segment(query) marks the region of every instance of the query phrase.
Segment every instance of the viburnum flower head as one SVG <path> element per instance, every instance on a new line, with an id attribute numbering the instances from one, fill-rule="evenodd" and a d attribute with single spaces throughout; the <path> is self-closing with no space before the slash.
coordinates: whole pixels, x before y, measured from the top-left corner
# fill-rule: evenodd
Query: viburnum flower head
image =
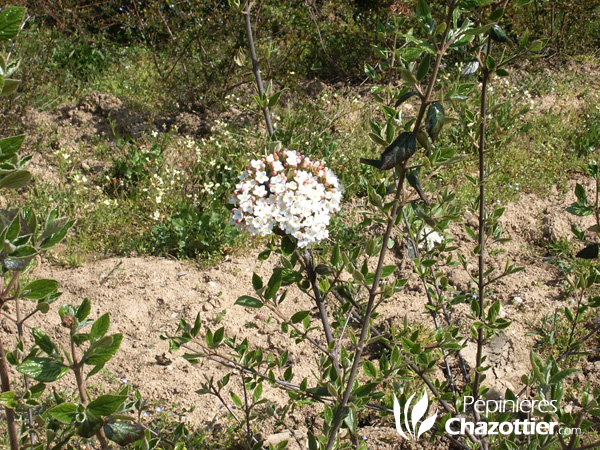
<path id="1" fill-rule="evenodd" d="M 255 235 L 267 236 L 277 229 L 297 239 L 299 248 L 308 247 L 327 238 L 329 234 L 327 229 L 331 216 L 340 210 L 343 189 L 334 173 L 320 161 L 314 161 L 294 150 L 285 149 L 260 159 L 252 160 L 240 177 L 230 201 L 233 205 L 231 223 Z"/>

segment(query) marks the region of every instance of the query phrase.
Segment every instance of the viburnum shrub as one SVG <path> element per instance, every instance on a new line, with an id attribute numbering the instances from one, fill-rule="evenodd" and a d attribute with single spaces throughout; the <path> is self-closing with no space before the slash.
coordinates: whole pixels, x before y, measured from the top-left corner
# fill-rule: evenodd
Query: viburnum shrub
<path id="1" fill-rule="evenodd" d="M 511 323 L 502 314 L 494 283 L 521 270 L 509 261 L 490 261 L 501 257 L 497 247 L 507 240 L 500 223 L 504 208 L 488 202 L 488 178 L 498 169 L 487 161 L 486 120 L 489 115 L 487 91 L 495 76 L 507 76 L 509 64 L 520 56 L 536 57 L 543 48 L 545 41 L 507 35 L 502 22 L 508 2 L 450 0 L 432 10 L 424 0 L 417 0 L 415 14 L 394 13 L 377 30 L 383 42 L 375 51 L 383 60 L 375 66 L 364 64 L 379 111 L 370 121 L 369 138 L 384 149 L 378 159 L 366 154 L 359 161 L 372 167 L 363 214 L 371 232 L 364 244 L 345 249 L 338 243 L 322 242 L 330 215 L 339 209 L 340 189 L 325 167 L 289 150 L 250 162 L 233 194 L 233 221 L 251 233 L 265 236 L 275 232 L 259 259 L 277 256 L 277 262 L 267 281 L 254 272 L 251 295 L 241 295 L 235 303 L 240 307 L 268 310 L 280 324 L 283 338 L 310 346 L 315 355 L 307 377 L 299 377 L 289 351 L 258 346 L 252 339 L 226 335 L 225 327 L 203 330 L 199 313 L 193 325 L 181 320 L 176 336 L 171 336 L 171 349 L 186 348 L 186 358 L 194 364 L 204 358 L 228 368 L 226 375 L 206 378 L 198 392 L 216 397 L 246 437 L 246 447 L 256 449 L 267 445 L 257 418 L 268 416 L 276 426 L 290 430 L 296 425 L 288 416 L 307 407 L 322 418 L 309 429 L 306 439 L 290 434 L 302 448 L 313 450 L 364 449 L 370 445 L 361 436 L 360 424 L 373 421 L 373 410 L 382 415 L 396 411 L 396 429 L 404 437 L 403 427 L 447 442 L 448 448 L 492 450 L 589 449 L 600 446 L 593 438 L 574 434 L 567 439 L 558 434 L 523 435 L 517 426 L 505 434 L 488 432 L 487 422 L 521 421 L 514 411 L 481 412 L 479 408 L 468 408 L 465 401 L 484 401 L 490 389 L 486 382 L 486 345 Z M 591 417 L 600 415 L 598 405 L 599 391 L 587 387 L 572 391 L 578 405 L 567 412 L 564 407 L 565 380 L 577 369 L 560 367 L 562 358 L 542 360 L 531 351 L 531 374 L 522 377 L 522 389 L 501 392 L 506 400 L 516 403 L 526 395 L 526 402 L 554 402 L 556 411 L 535 411 L 532 417 L 585 431 L 593 429 Z M 467 208 L 477 219 L 477 226 L 463 225 L 468 239 L 466 251 L 454 245 L 450 224 L 461 218 L 453 190 L 441 186 L 426 196 L 421 187 L 435 177 L 441 184 L 446 166 L 474 155 L 478 158 L 478 174 L 465 174 L 479 194 Z M 388 323 L 378 309 L 384 302 L 401 311 L 398 294 L 406 286 L 409 274 L 399 273 L 404 265 L 389 264 L 388 252 L 393 248 L 406 250 L 422 289 L 426 314 L 432 318 L 432 330 L 420 323 Z M 264 89 L 253 40 L 250 16 L 251 2 L 229 1 L 244 15 L 252 65 L 258 93 L 255 99 L 264 117 L 271 145 L 276 138 L 269 112 L 280 96 Z M 465 156 L 456 154 L 458 148 L 440 137 L 459 110 L 458 120 L 472 122 L 474 133 L 466 137 L 474 150 Z M 316 307 L 307 309 L 304 302 L 296 301 L 289 316 L 281 308 L 291 286 Z M 290 399 L 284 406 L 268 399 L 262 386 L 266 384 L 285 390 Z M 470 281 L 464 291 L 452 286 L 446 271 L 462 268 Z M 470 340 L 475 345 L 476 354 L 469 367 L 460 353 Z M 464 420 L 478 425 L 458 434 L 445 425 Z M 437 404 L 437 419 L 421 421 L 428 407 L 428 397 Z M 415 391 L 428 390 L 409 413 Z M 415 103 L 407 112 L 401 107 L 408 101 Z M 301 193 L 302 182 L 314 178 Z M 516 6 L 526 5 L 528 0 L 518 0 Z M 287 446 L 285 440 L 277 445 L 278 450 Z M 463 64 L 446 64 L 454 59 Z"/>
<path id="2" fill-rule="evenodd" d="M 342 188 L 336 175 L 320 161 L 312 161 L 307 157 L 293 150 L 286 149 L 259 159 L 253 160 L 242 174 L 230 202 L 235 206 L 232 213 L 232 223 L 254 235 L 267 236 L 273 232 L 286 234 L 295 237 L 300 248 L 308 247 L 325 239 L 329 236 L 327 228 L 332 215 L 340 210 Z"/>

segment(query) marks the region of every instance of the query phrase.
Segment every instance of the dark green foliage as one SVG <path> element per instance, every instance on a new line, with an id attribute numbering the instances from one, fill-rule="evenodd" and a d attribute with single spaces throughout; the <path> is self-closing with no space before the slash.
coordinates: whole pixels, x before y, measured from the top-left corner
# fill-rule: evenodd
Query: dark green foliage
<path id="1" fill-rule="evenodd" d="M 169 254 L 180 257 L 196 257 L 201 254 L 205 256 L 217 255 L 224 251 L 226 247 L 232 246 L 238 233 L 236 229 L 229 224 L 230 211 L 225 208 L 215 208 L 210 212 L 201 211 L 189 204 L 180 212 L 168 218 L 162 223 L 153 227 L 152 236 L 156 252 L 160 254 Z"/>
<path id="2" fill-rule="evenodd" d="M 158 167 L 164 164 L 163 147 L 155 141 L 149 150 L 141 149 L 134 144 L 121 146 L 125 148 L 126 154 L 117 158 L 114 165 L 109 174 L 111 190 L 115 192 L 119 190 L 123 190 L 130 191 L 137 186 L 143 180 L 148 178 L 152 173 L 156 173 Z"/>
<path id="3" fill-rule="evenodd" d="M 511 2 L 507 12 L 507 18 L 510 22 L 515 33 L 521 35 L 528 29 L 531 33 L 533 38 L 549 38 L 548 49 L 549 53 L 557 53 L 562 56 L 584 54 L 597 49 L 600 42 L 600 7 L 596 0 L 564 0 L 542 1 L 537 0 L 529 2 L 525 7 L 517 7 L 518 2 Z"/>
<path id="4" fill-rule="evenodd" d="M 416 139 L 413 133 L 403 132 L 388 146 L 382 154 L 380 160 L 374 160 L 361 158 L 360 163 L 371 165 L 381 170 L 388 170 L 405 161 L 411 157 L 416 152 Z"/>

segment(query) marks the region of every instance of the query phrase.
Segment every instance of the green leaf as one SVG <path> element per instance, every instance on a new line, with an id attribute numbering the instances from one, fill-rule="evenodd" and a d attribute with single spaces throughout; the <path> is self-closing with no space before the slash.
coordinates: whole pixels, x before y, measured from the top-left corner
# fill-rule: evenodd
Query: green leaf
<path id="1" fill-rule="evenodd" d="M 26 136 L 24 134 L 22 135 L 14 136 L 2 139 L 0 139 L 0 156 L 3 160 L 6 157 L 10 157 L 16 154 L 22 145 Z"/>
<path id="2" fill-rule="evenodd" d="M 87 374 L 86 379 L 88 379 L 90 378 L 101 371 L 104 367 L 104 364 L 101 364 L 94 366 L 94 368 Z"/>
<path id="3" fill-rule="evenodd" d="M 224 337 L 224 327 L 222 327 L 215 331 L 213 338 L 213 343 L 215 346 L 219 345 L 222 341 Z"/>
<path id="4" fill-rule="evenodd" d="M 348 407 L 347 412 L 344 418 L 344 422 L 350 431 L 354 434 L 356 434 L 357 428 L 357 420 L 356 413 L 352 407 Z"/>
<path id="5" fill-rule="evenodd" d="M 371 378 L 375 378 L 377 375 L 377 370 L 374 364 L 369 360 L 365 360 L 363 366 L 363 368 L 365 372 L 365 374 Z"/>
<path id="6" fill-rule="evenodd" d="M 581 184 L 577 183 L 575 189 L 575 194 L 579 202 L 583 204 L 587 204 L 588 203 L 588 199 L 587 194 L 585 189 Z"/>
<path id="7" fill-rule="evenodd" d="M 120 332 L 116 334 L 112 335 L 112 339 L 107 339 L 105 345 L 100 345 L 92 350 L 89 355 L 85 360 L 85 364 L 91 365 L 95 365 L 104 364 L 114 356 L 118 350 L 121 344 L 123 336 Z"/>
<path id="8" fill-rule="evenodd" d="M 383 266 L 381 274 L 381 278 L 385 278 L 392 274 L 393 274 L 397 267 L 396 265 L 386 265 L 388 266 Z"/>
<path id="9" fill-rule="evenodd" d="M 281 243 L 281 248 L 284 255 L 287 256 L 293 254 L 297 247 L 297 241 L 293 238 L 287 235 L 286 235 L 282 238 Z"/>
<path id="10" fill-rule="evenodd" d="M 25 395 L 25 398 L 29 398 L 34 399 L 40 398 L 44 391 L 46 386 L 45 383 L 39 383 L 29 388 Z"/>
<path id="11" fill-rule="evenodd" d="M 572 374 L 579 372 L 581 370 L 570 368 L 569 369 L 565 369 L 560 371 L 552 376 L 550 379 L 549 384 L 557 384 L 561 382 L 566 378 Z"/>
<path id="12" fill-rule="evenodd" d="M 259 383 L 254 390 L 253 394 L 252 395 L 254 401 L 257 402 L 261 399 L 263 391 L 263 384 L 261 383 Z"/>
<path id="13" fill-rule="evenodd" d="M 294 270 L 290 269 L 283 269 L 277 268 L 282 271 L 280 272 L 282 273 L 281 278 L 281 285 L 283 286 L 287 286 L 291 284 L 297 283 L 298 281 L 302 280 L 302 275 L 298 272 Z"/>
<path id="14" fill-rule="evenodd" d="M 107 438 L 112 441 L 123 447 L 144 438 L 144 434 L 145 428 L 141 425 L 122 422 L 110 421 L 104 425 L 104 432 Z"/>
<path id="15" fill-rule="evenodd" d="M 278 102 L 281 95 L 283 91 L 278 91 L 280 92 L 277 92 L 270 97 L 268 103 L 268 107 L 274 107 Z"/>
<path id="16" fill-rule="evenodd" d="M 435 142 L 445 122 L 445 111 L 442 104 L 439 102 L 434 102 L 429 105 L 427 112 L 425 126 L 427 133 L 433 142 Z"/>
<path id="17" fill-rule="evenodd" d="M 272 251 L 267 249 L 259 253 L 258 258 L 261 261 L 268 259 Z"/>
<path id="18" fill-rule="evenodd" d="M 82 345 L 85 341 L 86 342 L 90 340 L 90 335 L 86 333 L 77 333 L 72 335 L 72 339 L 74 343 L 78 346 Z"/>
<path id="19" fill-rule="evenodd" d="M 259 299 L 249 296 L 242 296 L 238 298 L 234 304 L 246 307 L 255 308 L 260 308 L 264 305 L 263 304 Z"/>
<path id="20" fill-rule="evenodd" d="M 300 311 L 291 316 L 290 322 L 294 324 L 302 322 L 306 316 L 307 317 L 309 315 L 309 311 L 307 310 L 303 311 Z"/>
<path id="21" fill-rule="evenodd" d="M 0 187 L 11 189 L 18 189 L 24 186 L 29 182 L 32 177 L 31 172 L 24 170 L 19 170 L 21 171 L 16 171 L 0 179 Z"/>
<path id="22" fill-rule="evenodd" d="M 107 416 L 117 411 L 125 401 L 128 397 L 125 395 L 102 395 L 87 405 L 86 410 L 88 414 L 98 418 L 103 416 Z"/>
<path id="23" fill-rule="evenodd" d="M 405 70 L 401 70 L 401 77 L 405 83 L 409 86 L 413 86 L 417 84 L 417 78 L 408 70 L 403 69 Z"/>
<path id="24" fill-rule="evenodd" d="M 230 395 L 235 406 L 236 406 L 239 408 L 243 407 L 242 406 L 242 402 L 240 398 L 232 391 L 230 391 Z"/>
<path id="25" fill-rule="evenodd" d="M 48 279 L 40 279 L 42 280 L 37 280 L 30 283 L 22 290 L 22 297 L 33 300 L 39 300 L 44 298 L 50 294 L 56 291 L 58 287 L 58 283 L 54 280 Z"/>
<path id="26" fill-rule="evenodd" d="M 4 81 L 1 92 L 0 93 L 1 96 L 7 96 L 13 94 L 17 89 L 19 85 L 20 81 L 21 80 L 11 79 L 5 78 Z"/>
<path id="27" fill-rule="evenodd" d="M 105 314 L 98 318 L 93 324 L 91 328 L 90 335 L 94 340 L 101 338 L 105 335 L 109 328 L 110 324 L 110 318 L 108 313 Z"/>
<path id="28" fill-rule="evenodd" d="M 418 67 L 417 72 L 417 80 L 419 81 L 423 80 L 429 71 L 430 65 L 431 55 L 428 53 L 426 53 Z"/>
<path id="29" fill-rule="evenodd" d="M 426 22 L 432 19 L 430 8 L 424 0 L 419 0 L 417 4 L 417 10 L 416 8 L 417 16 L 418 20 L 421 22 Z"/>
<path id="30" fill-rule="evenodd" d="M 255 291 L 258 292 L 261 288 L 262 290 L 263 284 L 262 279 L 255 273 L 253 273 L 252 280 L 252 284 Z"/>
<path id="31" fill-rule="evenodd" d="M 493 3 L 495 1 L 493 0 L 462 0 L 459 5 L 460 5 L 460 8 L 469 11 L 475 8 L 481 8 L 489 5 Z"/>
<path id="32" fill-rule="evenodd" d="M 26 11 L 26 9 L 21 7 L 8 7 L 0 11 L 0 40 L 4 41 L 15 37 L 18 33 Z"/>
<path id="33" fill-rule="evenodd" d="M 497 21 L 501 18 L 504 13 L 504 8 L 499 8 L 495 10 L 490 14 L 489 20 L 493 22 Z"/>
<path id="34" fill-rule="evenodd" d="M 63 376 L 68 372 L 69 367 L 53 359 L 49 358 L 30 357 L 17 366 L 17 371 L 38 381 L 45 382 L 52 382 L 57 380 Z"/>
<path id="35" fill-rule="evenodd" d="M 77 433 L 81 436 L 85 438 L 90 438 L 102 427 L 103 421 L 99 419 L 90 420 L 89 418 L 84 421 L 76 424 Z"/>
<path id="36" fill-rule="evenodd" d="M 270 278 L 263 296 L 267 299 L 273 299 L 277 294 L 281 286 L 282 282 L 282 270 L 275 269 L 273 274 Z"/>
<path id="37" fill-rule="evenodd" d="M 16 249 L 12 254 L 11 252 L 9 259 L 30 259 L 38 253 L 38 252 L 35 248 L 31 246 L 25 245 L 26 246 L 21 246 Z"/>
<path id="38" fill-rule="evenodd" d="M 465 34 L 453 42 L 451 45 L 452 48 L 459 48 L 467 45 L 473 41 L 474 37 L 473 35 L 464 33 Z"/>
<path id="39" fill-rule="evenodd" d="M 77 309 L 75 316 L 79 322 L 83 322 L 87 317 L 91 311 L 91 302 L 86 298 L 85 297 L 81 304 Z"/>
<path id="40" fill-rule="evenodd" d="M 42 234 L 40 239 L 43 240 L 52 235 L 60 231 L 70 220 L 66 217 L 54 217 L 57 213 L 56 209 L 51 211 L 46 219 L 44 226 L 44 230 Z"/>
<path id="41" fill-rule="evenodd" d="M 70 220 L 57 232 L 52 234 L 45 239 L 40 246 L 40 248 L 45 249 L 49 248 L 60 242 L 66 235 L 68 231 L 74 223 L 74 220 Z"/>
<path id="42" fill-rule="evenodd" d="M 74 403 L 62 403 L 46 411 L 46 413 L 56 420 L 62 423 L 67 424 L 72 424 L 75 420 L 78 413 L 78 405 Z"/>
<path id="43" fill-rule="evenodd" d="M 499 25 L 495 24 L 490 28 L 489 33 L 489 35 L 492 40 L 503 43 L 508 41 L 509 39 L 505 32 Z"/>
<path id="44" fill-rule="evenodd" d="M 18 401 L 16 400 L 16 396 L 15 392 L 11 391 L 7 391 L 0 394 L 0 405 L 4 406 L 5 407 L 14 409 L 18 405 Z"/>
<path id="45" fill-rule="evenodd" d="M 567 207 L 566 210 L 570 213 L 580 217 L 587 216 L 593 214 L 593 208 L 589 206 L 585 205 L 581 205 L 580 203 L 576 202 Z"/>
<path id="46" fill-rule="evenodd" d="M 193 327 L 190 331 L 191 336 L 196 337 L 198 334 L 201 328 L 201 318 L 200 313 L 198 313 L 195 319 L 194 325 Z"/>
<path id="47" fill-rule="evenodd" d="M 536 381 L 541 382 L 539 383 L 544 383 L 545 379 L 541 372 L 543 365 L 541 361 L 537 355 L 532 351 L 534 350 L 530 350 L 530 359 L 533 373 Z"/>
<path id="48" fill-rule="evenodd" d="M 375 143 L 382 146 L 387 146 L 388 144 L 388 142 L 378 135 L 374 133 L 370 132 L 369 134 L 369 138 Z"/>
<path id="49" fill-rule="evenodd" d="M 408 61 L 412 61 L 418 59 L 421 55 L 423 53 L 423 49 L 419 48 L 412 47 L 408 47 L 402 50 L 401 49 L 401 54 L 404 60 Z"/>
<path id="50" fill-rule="evenodd" d="M 50 356 L 52 356 L 56 353 L 58 353 L 58 349 L 47 334 L 42 330 L 38 328 L 33 328 L 32 335 L 33 333 L 35 343 L 40 349 Z"/>
<path id="51" fill-rule="evenodd" d="M 410 91 L 400 96 L 400 97 L 395 104 L 395 106 L 396 108 L 406 101 L 407 100 L 416 95 L 418 95 L 418 92 L 414 91 Z"/>
<path id="52" fill-rule="evenodd" d="M 470 60 L 472 61 L 467 61 L 464 65 L 461 71 L 461 75 L 464 76 L 470 75 L 474 73 L 478 70 L 479 66 L 479 62 L 476 60 Z"/>
<path id="53" fill-rule="evenodd" d="M 528 30 L 526 30 L 519 44 L 518 51 L 520 53 L 525 49 L 529 41 L 529 37 L 530 35 Z"/>

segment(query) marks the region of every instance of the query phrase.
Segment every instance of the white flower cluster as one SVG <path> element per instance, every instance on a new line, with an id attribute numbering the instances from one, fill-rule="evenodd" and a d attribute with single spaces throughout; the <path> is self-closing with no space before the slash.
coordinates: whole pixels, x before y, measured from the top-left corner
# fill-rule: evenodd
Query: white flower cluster
<path id="1" fill-rule="evenodd" d="M 304 248 L 327 238 L 329 234 L 327 229 L 331 215 L 339 211 L 342 194 L 342 188 L 336 175 L 320 161 L 313 161 L 296 151 L 284 149 L 283 151 L 253 161 L 239 177 L 240 181 L 237 185 L 230 202 L 234 205 L 231 222 L 241 229 L 249 231 L 251 234 L 265 236 L 277 229 L 297 239 L 299 247 Z"/>

